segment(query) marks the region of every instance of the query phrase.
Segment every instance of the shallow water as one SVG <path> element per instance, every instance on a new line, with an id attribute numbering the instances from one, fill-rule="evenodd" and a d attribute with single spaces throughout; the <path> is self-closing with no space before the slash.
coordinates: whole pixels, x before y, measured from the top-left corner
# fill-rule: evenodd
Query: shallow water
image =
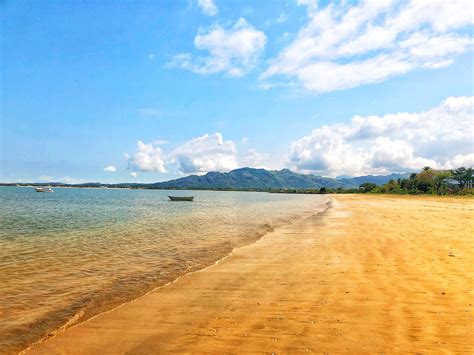
<path id="1" fill-rule="evenodd" d="M 178 191 L 175 195 L 195 195 L 195 202 L 168 202 L 166 196 L 170 191 L 149 190 L 57 188 L 54 193 L 38 193 L 32 188 L 0 187 L 0 353 L 20 350 L 65 325 L 82 320 L 139 296 L 156 287 L 164 284 L 187 272 L 200 269 L 227 255 L 233 248 L 253 242 L 271 229 L 322 210 L 325 199 L 322 195 L 292 195 L 244 192 Z"/>

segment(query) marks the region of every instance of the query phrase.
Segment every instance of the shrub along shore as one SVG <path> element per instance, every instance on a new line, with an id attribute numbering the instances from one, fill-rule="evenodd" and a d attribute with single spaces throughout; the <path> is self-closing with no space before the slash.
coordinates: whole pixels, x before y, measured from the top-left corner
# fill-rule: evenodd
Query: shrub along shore
<path id="1" fill-rule="evenodd" d="M 410 194 L 417 195 L 421 194 L 438 195 L 474 195 L 474 187 L 473 168 L 467 168 L 463 167 L 453 170 L 436 170 L 429 167 L 425 167 L 418 173 L 412 173 L 408 178 L 404 179 L 390 180 L 387 184 L 379 185 L 372 183 L 362 183 L 359 188 L 347 189 L 340 188 L 334 189 L 323 187 L 319 189 L 300 190 L 288 189 L 273 189 L 268 192 L 281 193 L 298 193 L 315 194 L 338 193 L 376 193 L 383 194 L 387 193 L 392 194 Z"/>

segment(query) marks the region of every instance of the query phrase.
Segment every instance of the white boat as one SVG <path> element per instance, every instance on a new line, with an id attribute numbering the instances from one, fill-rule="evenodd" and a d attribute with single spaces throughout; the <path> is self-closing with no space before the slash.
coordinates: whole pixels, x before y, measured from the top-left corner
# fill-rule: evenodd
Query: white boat
<path id="1" fill-rule="evenodd" d="M 37 187 L 35 188 L 36 192 L 53 192 L 53 189 L 46 187 Z"/>

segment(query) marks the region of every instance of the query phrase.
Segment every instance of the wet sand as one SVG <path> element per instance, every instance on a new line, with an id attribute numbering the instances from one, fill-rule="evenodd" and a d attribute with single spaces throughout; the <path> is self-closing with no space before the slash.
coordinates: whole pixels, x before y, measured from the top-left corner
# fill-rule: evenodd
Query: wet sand
<path id="1" fill-rule="evenodd" d="M 303 351 L 326 352 L 436 352 L 443 351 L 474 353 L 474 218 L 474 199 L 450 198 L 340 195 L 333 197 L 332 207 L 326 212 L 271 232 L 254 244 L 238 249 L 215 265 L 194 273 L 187 274 L 168 286 L 158 289 L 136 300 L 70 328 L 29 349 L 28 353 L 47 354 L 139 353 L 176 352 L 296 352 Z"/>

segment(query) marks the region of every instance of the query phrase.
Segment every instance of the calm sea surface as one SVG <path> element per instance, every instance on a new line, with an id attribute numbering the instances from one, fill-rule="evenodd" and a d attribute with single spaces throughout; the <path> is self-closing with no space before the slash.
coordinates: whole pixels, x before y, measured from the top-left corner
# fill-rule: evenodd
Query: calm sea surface
<path id="1" fill-rule="evenodd" d="M 32 188 L 0 187 L 0 353 L 17 351 L 68 324 L 82 320 L 134 298 L 187 272 L 200 269 L 223 257 L 236 247 L 251 243 L 270 230 L 324 209 L 325 197 L 315 195 L 291 195 L 244 192 L 225 192 L 185 191 L 173 192 L 174 195 L 195 195 L 195 202 L 168 202 L 167 197 L 168 191 L 149 190 L 56 188 L 53 193 L 38 193 Z"/>

